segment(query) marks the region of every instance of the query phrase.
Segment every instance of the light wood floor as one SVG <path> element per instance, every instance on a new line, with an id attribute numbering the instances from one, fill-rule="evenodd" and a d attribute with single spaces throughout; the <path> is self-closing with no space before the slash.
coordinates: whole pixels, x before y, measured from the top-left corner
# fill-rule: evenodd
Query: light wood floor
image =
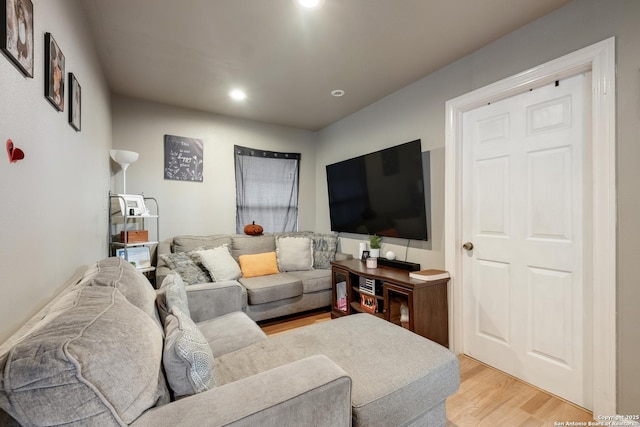
<path id="1" fill-rule="evenodd" d="M 324 310 L 322 311 L 317 311 L 296 316 L 290 316 L 284 320 L 266 321 L 258 322 L 264 333 L 270 336 L 279 334 L 290 330 L 320 322 L 331 320 L 330 313 Z"/>
<path id="2" fill-rule="evenodd" d="M 447 427 L 483 426 L 553 426 L 555 422 L 567 424 L 568 421 L 594 421 L 590 412 L 556 397 L 467 356 L 459 356 L 461 376 L 461 384 L 459 390 L 447 400 Z"/>
<path id="3" fill-rule="evenodd" d="M 593 421 L 591 413 L 585 410 L 523 382 L 467 356 L 459 355 L 461 383 L 459 390 L 447 400 L 447 427 L 516 426 L 554 426 L 555 422 L 561 423 L 586 421 Z M 322 311 L 270 322 L 259 322 L 266 335 L 276 335 L 299 327 L 330 320 L 330 313 Z"/>

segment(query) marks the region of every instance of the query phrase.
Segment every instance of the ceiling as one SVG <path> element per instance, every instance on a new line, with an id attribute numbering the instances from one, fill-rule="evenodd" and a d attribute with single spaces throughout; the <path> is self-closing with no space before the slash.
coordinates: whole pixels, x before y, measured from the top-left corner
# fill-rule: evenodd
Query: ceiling
<path id="1" fill-rule="evenodd" d="M 315 131 L 329 125 L 569 2 L 561 0 L 325 0 L 319 9 L 304 9 L 291 0 L 81 0 L 89 19 L 109 86 L 113 93 L 208 112 Z M 249 97 L 240 103 L 227 96 L 231 88 L 243 88 Z M 335 88 L 347 93 L 339 98 L 330 95 Z"/>

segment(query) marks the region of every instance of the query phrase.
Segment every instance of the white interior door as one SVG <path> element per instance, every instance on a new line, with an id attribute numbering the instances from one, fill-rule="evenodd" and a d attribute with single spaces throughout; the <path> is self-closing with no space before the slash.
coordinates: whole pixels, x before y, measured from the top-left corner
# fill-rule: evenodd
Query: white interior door
<path id="1" fill-rule="evenodd" d="M 463 349 L 466 354 L 584 407 L 591 408 L 591 366 L 589 308 L 590 290 L 583 285 L 589 280 L 590 236 L 585 223 L 590 223 L 590 188 L 589 128 L 585 123 L 590 115 L 590 79 L 582 74 L 463 113 L 462 239 L 473 244 L 473 249 L 465 251 L 462 262 L 464 326 Z"/>

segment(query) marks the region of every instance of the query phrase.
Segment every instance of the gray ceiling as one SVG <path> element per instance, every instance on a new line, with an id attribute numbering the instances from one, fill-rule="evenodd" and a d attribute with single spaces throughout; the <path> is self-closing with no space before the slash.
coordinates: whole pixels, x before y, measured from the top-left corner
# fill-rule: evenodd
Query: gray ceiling
<path id="1" fill-rule="evenodd" d="M 81 0 L 88 15 L 108 83 L 113 93 L 209 112 L 309 130 L 319 130 L 569 2 L 569 0 L 325 0 L 321 8 L 312 10 L 303 9 L 292 0 Z M 232 87 L 243 87 L 249 95 L 243 103 L 231 100 L 227 94 Z M 330 92 L 335 89 L 347 91 L 342 98 L 331 97 Z"/>

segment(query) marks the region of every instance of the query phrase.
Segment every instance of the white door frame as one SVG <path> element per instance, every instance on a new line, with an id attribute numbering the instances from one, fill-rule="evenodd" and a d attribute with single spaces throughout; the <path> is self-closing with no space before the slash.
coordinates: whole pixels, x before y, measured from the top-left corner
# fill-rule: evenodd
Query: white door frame
<path id="1" fill-rule="evenodd" d="M 451 100 L 446 103 L 445 169 L 445 222 L 444 239 L 445 267 L 451 274 L 449 289 L 450 300 L 449 320 L 452 352 L 463 353 L 463 311 L 462 284 L 455 279 L 462 277 L 462 199 L 462 117 L 464 112 L 585 71 L 592 71 L 592 127 L 593 217 L 592 228 L 593 242 L 592 261 L 592 273 L 593 283 L 585 283 L 593 288 L 593 350 L 593 416 L 616 414 L 616 358 L 617 354 L 616 309 L 616 228 L 615 83 L 615 37 L 608 39 Z"/>

